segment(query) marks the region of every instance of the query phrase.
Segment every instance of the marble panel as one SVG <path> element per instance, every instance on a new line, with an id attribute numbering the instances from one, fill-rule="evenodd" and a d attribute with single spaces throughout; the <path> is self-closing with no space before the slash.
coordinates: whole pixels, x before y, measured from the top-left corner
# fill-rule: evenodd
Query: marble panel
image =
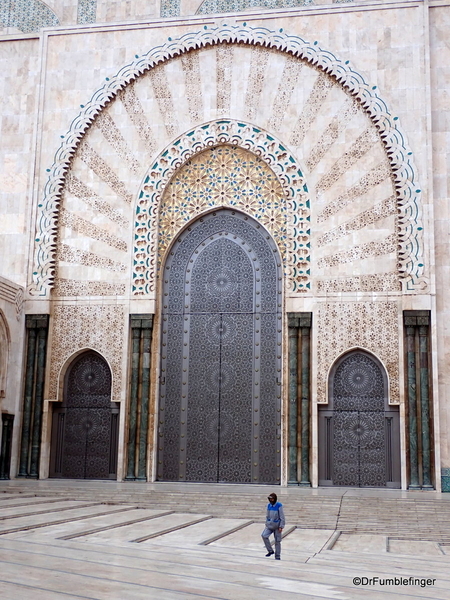
<path id="1" fill-rule="evenodd" d="M 161 513 L 162 511 L 146 509 L 136 509 L 130 510 L 132 507 L 125 505 L 111 507 L 111 514 L 101 515 L 86 518 L 80 521 L 71 521 L 57 525 L 51 525 L 42 528 L 9 534 L 5 534 L 5 538 L 12 539 L 24 539 L 37 542 L 52 539 L 58 539 L 70 535 L 82 534 L 99 528 L 106 527 L 114 528 L 120 526 L 124 523 L 139 519 L 151 518 L 156 515 Z M 75 538 L 76 542 L 82 540 L 82 538 Z M 145 525 L 145 520 L 141 525 Z M 121 508 L 122 512 L 118 512 Z"/>
<path id="2" fill-rule="evenodd" d="M 10 520 L 13 516 L 19 517 L 23 514 L 46 513 L 50 514 L 51 513 L 60 511 L 62 509 L 69 508 L 75 508 L 86 503 L 78 501 L 71 501 L 61 500 L 61 501 L 44 505 L 39 504 L 37 505 L 28 505 L 20 507 L 5 507 L 2 502 L 0 509 L 0 520 Z"/>
<path id="3" fill-rule="evenodd" d="M 333 551 L 356 552 L 354 553 L 363 552 L 375 554 L 382 553 L 386 553 L 387 549 L 386 543 L 388 539 L 384 535 L 352 534 L 342 533 L 341 534 L 332 548 Z"/>
<path id="4" fill-rule="evenodd" d="M 171 546 L 173 545 L 178 547 L 183 546 L 197 545 L 213 537 L 224 533 L 246 522 L 238 519 L 228 519 L 214 518 L 164 535 L 154 539 L 142 543 L 147 544 L 151 543 Z"/>
<path id="5" fill-rule="evenodd" d="M 8 519 L 0 521 L 0 533 L 5 532 L 12 529 L 19 528 L 33 527 L 38 525 L 51 524 L 60 521 L 65 520 L 69 521 L 74 518 L 89 517 L 94 516 L 98 514 L 111 512 L 114 509 L 105 505 L 96 505 L 94 506 L 86 506 L 83 508 L 75 508 L 59 512 L 36 515 L 28 517 L 20 517 Z"/>
<path id="6" fill-rule="evenodd" d="M 316 553 L 320 552 L 330 539 L 335 532 L 332 530 L 306 529 L 297 528 L 293 532 L 289 533 L 287 537 L 282 540 L 282 548 L 284 552 L 291 550 L 306 552 Z"/>
<path id="7" fill-rule="evenodd" d="M 197 519 L 207 516 L 208 515 L 176 513 L 136 524 L 122 527 L 92 534 L 79 539 L 80 542 L 100 544 L 112 544 L 129 543 L 136 539 L 171 528 L 171 527 L 182 526 Z"/>
<path id="8" fill-rule="evenodd" d="M 417 556 L 442 556 L 442 553 L 437 543 L 433 541 L 425 541 L 405 540 L 389 538 L 389 553 L 414 555 Z"/>
<path id="9" fill-rule="evenodd" d="M 233 547 L 238 548 L 259 549 L 264 550 L 264 544 L 262 540 L 261 535 L 265 527 L 263 522 L 259 523 L 254 523 L 232 534 L 211 543 L 210 546 L 215 547 Z"/>

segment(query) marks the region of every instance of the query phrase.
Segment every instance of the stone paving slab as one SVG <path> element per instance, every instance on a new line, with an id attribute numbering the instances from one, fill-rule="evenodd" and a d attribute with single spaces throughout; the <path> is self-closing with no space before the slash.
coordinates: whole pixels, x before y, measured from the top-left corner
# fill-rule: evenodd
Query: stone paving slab
<path id="1" fill-rule="evenodd" d="M 34 505 L 29 504 L 18 507 L 0 507 L 0 520 L 7 519 L 9 520 L 13 517 L 18 517 L 32 515 L 42 513 L 42 514 L 47 513 L 61 511 L 61 509 L 83 507 L 81 506 L 92 505 L 92 503 L 84 501 L 66 500 L 61 500 L 61 501 L 49 503 Z"/>
<path id="2" fill-rule="evenodd" d="M 160 511 L 153 510 L 140 510 L 133 507 L 123 506 L 106 507 L 111 510 L 111 513 L 104 515 L 98 515 L 78 521 L 71 521 L 56 525 L 49 525 L 43 528 L 33 529 L 7 534 L 1 537 L 9 539 L 25 539 L 30 540 L 57 539 L 63 536 L 80 534 L 104 527 L 113 527 L 120 526 L 122 523 L 132 521 L 139 518 L 149 518 L 160 513 Z"/>
<path id="3" fill-rule="evenodd" d="M 430 556 L 437 556 L 442 557 L 443 555 L 437 543 L 433 541 L 423 541 L 396 539 L 389 538 L 389 553 L 393 553 L 405 555 L 406 554 L 421 556 L 425 555 Z"/>
<path id="4" fill-rule="evenodd" d="M 64 500 L 69 500 L 69 498 L 59 498 L 50 499 L 47 497 L 24 496 L 13 496 L 5 498 L 0 495 L 0 508 L 13 507 L 18 507 L 26 505 L 35 506 L 42 504 L 48 504 L 53 503 L 60 502 Z"/>
<path id="5" fill-rule="evenodd" d="M 143 568 L 134 562 L 116 555 L 114 560 L 100 562 L 92 563 L 81 551 L 77 555 L 75 561 L 70 558 L 52 557 L 51 568 L 45 555 L 29 557 L 29 551 L 20 552 L 9 549 L 7 557 L 0 551 L 0 565 L 8 566 L 8 580 L 17 581 L 18 576 L 22 576 L 21 583 L 33 581 L 40 575 L 45 579 L 47 586 L 54 585 L 61 591 L 61 574 L 69 589 L 89 590 L 89 597 L 112 598 L 114 592 L 127 599 L 142 598 L 142 588 L 146 588 L 149 597 L 174 598 L 180 591 L 188 597 L 209 597 L 230 600 L 265 597 L 271 589 L 279 600 L 314 597 L 331 598 L 347 598 L 351 600 L 361 600 L 361 588 L 354 587 L 348 572 L 336 569 L 332 577 L 318 569 L 315 573 L 309 565 L 299 565 L 297 570 L 291 569 L 286 573 L 283 564 L 268 560 L 264 562 L 264 575 L 237 570 L 230 567 L 223 568 L 219 560 L 214 567 L 203 568 L 198 566 L 193 570 L 191 565 L 181 566 L 161 560 L 146 561 Z M 448 598 L 447 588 L 409 588 L 406 596 L 401 588 L 391 588 L 388 596 L 379 585 L 376 589 L 364 588 L 364 596 L 372 600 L 384 599 L 388 597 L 423 598 L 433 598 L 444 600 Z M 28 565 L 25 572 L 17 569 L 22 562 L 32 563 L 31 569 Z M 239 556 L 235 556 L 235 562 L 239 562 Z"/>
<path id="6" fill-rule="evenodd" d="M 89 597 L 85 595 L 75 595 L 71 593 L 64 593 L 64 596 L 58 592 L 51 591 L 45 588 L 45 582 L 41 583 L 43 587 L 39 588 L 34 585 L 29 586 L 22 583 L 12 583 L 2 580 L 0 575 L 0 600 L 61 600 L 63 596 L 65 600 L 77 600 L 81 598 L 86 599 Z"/>
<path id="7" fill-rule="evenodd" d="M 261 534 L 264 529 L 264 522 L 254 523 L 226 537 L 211 543 L 209 546 L 218 547 L 226 546 L 236 548 L 257 548 L 259 549 L 263 548 L 263 543 L 261 538 Z"/>
<path id="8" fill-rule="evenodd" d="M 53 513 L 42 514 L 26 517 L 21 517 L 0 521 L 0 533 L 23 528 L 31 528 L 48 524 L 54 524 L 63 521 L 69 521 L 75 518 L 90 517 L 99 514 L 111 512 L 117 510 L 117 506 L 109 506 L 98 504 L 96 505 L 84 506 L 84 508 L 74 508 L 66 511 Z M 81 504 L 84 505 L 83 501 Z"/>
<path id="9" fill-rule="evenodd" d="M 385 536 L 368 534 L 351 534 L 341 533 L 341 534 L 331 549 L 337 551 L 362 552 L 369 552 L 375 554 L 387 553 L 387 537 Z"/>
<path id="10" fill-rule="evenodd" d="M 144 544 L 154 543 L 155 544 L 180 546 L 184 547 L 194 545 L 198 545 L 211 538 L 220 534 L 223 534 L 240 525 L 246 522 L 245 520 L 233 519 L 226 519 L 214 518 L 161 536 L 157 538 L 145 541 Z"/>
<path id="11" fill-rule="evenodd" d="M 287 552 L 292 550 L 308 552 L 312 553 L 319 552 L 330 539 L 335 532 L 332 530 L 296 529 L 285 538 L 283 539 L 282 544 L 283 552 Z"/>
<path id="12" fill-rule="evenodd" d="M 361 490 L 359 496 L 352 490 L 304 490 L 276 489 L 289 514 L 287 527 L 304 522 L 306 513 L 311 517 L 307 524 L 289 534 L 282 543 L 282 561 L 266 558 L 261 536 L 267 492 L 262 485 L 256 490 L 236 486 L 188 485 L 127 484 L 90 482 L 77 494 L 78 481 L 64 485 L 51 481 L 46 490 L 57 489 L 62 493 L 58 501 L 67 502 L 69 498 L 85 503 L 107 497 L 112 502 L 109 490 L 116 490 L 122 503 L 92 507 L 104 511 L 112 511 L 107 515 L 77 514 L 77 508 L 45 515 L 69 516 L 65 523 L 51 522 L 40 528 L 0 536 L 0 600 L 55 600 L 59 598 L 80 598 L 108 600 L 174 600 L 178 599 L 255 600 L 270 598 L 277 600 L 328 598 L 347 600 L 391 600 L 450 599 L 450 536 L 450 502 L 438 500 L 434 493 L 421 495 L 395 491 L 381 498 L 379 490 Z M 170 515 L 70 540 L 56 539 L 62 535 L 90 531 L 95 523 L 110 527 L 137 511 L 166 511 L 173 508 L 176 512 Z M 197 545 L 205 532 L 209 538 L 212 531 L 222 531 L 231 505 L 242 517 L 231 522 L 249 520 L 246 511 L 258 522 L 207 546 Z M 379 585 L 355 586 L 352 579 L 357 576 L 370 578 L 419 577 L 437 579 L 433 587 Z M 141 543 L 129 541 L 151 533 L 151 523 L 159 533 L 178 522 L 182 525 L 215 513 L 217 517 Z M 346 526 L 333 550 L 326 549 L 338 523 Z M 23 492 L 34 484 L 42 490 L 41 482 L 28 482 L 16 487 Z M 41 495 L 28 505 L 43 509 Z M 140 505 L 141 501 L 149 506 L 126 512 L 126 508 Z M 190 506 L 188 511 L 177 510 L 177 503 L 182 497 L 181 507 Z M 319 512 L 328 506 L 330 513 L 322 517 Z M 17 500 L 21 509 L 24 496 L 18 493 Z M 323 528 L 324 523 L 334 520 L 332 527 Z M 8 507 L 3 504 L 0 490 L 0 510 Z M 386 547 L 387 536 L 390 552 L 383 551 Z M 128 531 L 113 537 L 123 529 Z M 208 502 L 213 510 L 207 510 Z"/>
<path id="13" fill-rule="evenodd" d="M 156 564 L 148 565 L 146 569 L 138 569 L 132 563 L 126 564 L 111 564 L 104 562 L 100 566 L 84 560 L 82 554 L 77 557 L 78 563 L 82 562 L 82 576 L 79 572 L 81 565 L 66 558 L 53 557 L 50 568 L 46 557 L 33 555 L 31 565 L 28 553 L 9 550 L 5 552 L 0 549 L 0 564 L 4 573 L 7 566 L 7 581 L 25 583 L 45 580 L 50 589 L 50 583 L 54 585 L 57 591 L 64 589 L 89 590 L 89 594 L 96 598 L 112 598 L 120 590 L 121 598 L 146 598 L 150 597 L 161 598 L 170 597 L 167 593 L 185 594 L 185 598 L 190 596 L 220 598 L 227 600 L 235 600 L 239 589 L 239 598 L 243 600 L 254 600 L 256 591 L 260 586 L 261 578 L 257 576 L 223 571 L 217 568 L 208 573 L 187 567 L 180 571 L 178 567 L 172 574 L 162 573 Z M 279 600 L 292 600 L 299 597 L 298 593 L 280 591 L 278 595 Z M 27 569 L 23 568 L 23 558 L 27 559 Z M 270 589 L 263 583 L 262 588 Z"/>
<path id="14" fill-rule="evenodd" d="M 123 542 L 130 543 L 134 540 L 142 537 L 166 530 L 170 527 L 181 526 L 194 520 L 196 516 L 198 518 L 209 516 L 207 515 L 195 515 L 182 513 L 180 514 L 173 514 L 157 518 L 132 525 L 121 527 L 117 529 L 112 529 L 79 538 L 80 542 L 106 544 Z"/>

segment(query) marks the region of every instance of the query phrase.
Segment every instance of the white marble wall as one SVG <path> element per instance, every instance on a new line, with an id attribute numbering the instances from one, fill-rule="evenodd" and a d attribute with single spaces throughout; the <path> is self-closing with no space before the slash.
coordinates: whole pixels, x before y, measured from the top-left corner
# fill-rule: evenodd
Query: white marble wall
<path id="1" fill-rule="evenodd" d="M 33 181 L 36 153 L 36 141 L 35 137 L 37 125 L 40 59 L 39 54 L 39 41 L 35 39 L 19 40 L 0 40 L 0 96 L 3 100 L 0 118 L 0 205 L 1 209 L 0 230 L 0 275 L 12 280 L 20 285 L 26 285 L 26 269 L 30 242 L 31 226 L 36 206 Z"/>
<path id="2" fill-rule="evenodd" d="M 15 303 L 4 299 L 0 297 L 0 325 L 1 329 L 0 338 L 0 366 L 2 370 L 1 377 L 4 389 L 0 395 L 0 413 L 14 414 L 11 468 L 11 473 L 13 477 L 17 470 L 21 423 L 21 400 L 23 392 L 23 384 L 22 377 L 25 335 L 25 320 L 24 313 L 17 311 Z M 1 443 L 1 421 L 0 423 L 0 445 Z M 6 358 L 6 368 L 2 359 Z"/>
<path id="3" fill-rule="evenodd" d="M 450 425 L 450 299 L 448 293 L 450 285 L 450 136 L 450 51 L 447 32 L 450 25 L 450 7 L 434 7 L 430 12 L 430 52 L 431 74 L 431 104 L 433 152 L 432 156 L 436 249 L 436 274 L 437 342 L 439 399 L 440 405 L 439 413 L 442 441 L 441 447 L 442 467 L 450 468 L 450 438 L 448 433 Z"/>
<path id="4" fill-rule="evenodd" d="M 34 266 L 29 260 L 35 220 L 57 149 L 74 120 L 96 92 L 125 65 L 167 41 L 203 28 L 204 22 L 199 18 L 165 22 L 165 26 L 120 24 L 116 22 L 158 17 L 160 3 L 97 1 L 97 22 L 111 24 L 44 34 L 41 40 L 0 38 L 1 94 L 4 99 L 0 127 L 0 202 L 2 217 L 0 224 L 0 274 L 22 285 L 30 283 Z M 234 15 L 235 22 L 288 32 L 314 42 L 350 64 L 382 97 L 398 120 L 412 150 L 422 189 L 425 242 L 429 249 L 425 261 L 428 277 L 434 278 L 434 232 L 436 236 L 436 283 L 437 287 L 439 383 L 443 465 L 450 466 L 450 447 L 446 437 L 446 425 L 450 420 L 450 384 L 446 360 L 450 353 L 448 286 L 448 158 L 450 152 L 448 84 L 449 76 L 446 35 L 449 7 L 431 7 L 431 48 L 427 48 L 428 26 L 423 7 L 414 3 L 386 6 L 360 4 L 270 12 L 261 17 L 255 13 Z M 321 101 L 317 114 L 311 119 L 301 141 L 289 137 L 314 88 L 318 72 L 305 65 L 291 102 L 279 120 L 273 110 L 284 73 L 290 72 L 285 55 L 239 45 L 227 65 L 231 93 L 228 109 L 219 110 L 214 86 L 217 79 L 217 55 L 215 47 L 198 51 L 200 78 L 194 84 L 188 80 L 189 66 L 179 57 L 157 70 L 164 75 L 155 83 L 148 74 L 140 79 L 134 88 L 151 125 L 153 143 L 147 145 L 121 100 L 111 102 L 105 112 L 116 125 L 122 139 L 108 140 L 100 126 L 92 127 L 85 138 L 124 184 L 133 201 L 124 202 L 78 153 L 72 164 L 72 174 L 94 189 L 99 198 L 109 201 L 123 221 L 131 221 L 137 189 L 154 157 L 178 135 L 203 122 L 224 116 L 245 120 L 274 131 L 296 157 L 309 177 L 313 215 L 317 220 L 320 202 L 326 204 L 355 183 L 385 157 L 378 143 L 327 189 L 321 201 L 317 192 L 321 180 L 366 129 L 369 121 L 361 111 L 351 118 L 326 157 L 313 166 L 307 162 L 333 116 L 341 113 L 346 97 L 337 85 Z M 126 312 L 151 312 L 154 308 L 154 296 L 141 301 L 130 296 L 128 285 L 131 261 L 132 231 L 84 206 L 69 190 L 65 192 L 62 207 L 106 230 L 110 238 L 92 238 L 66 217 L 61 222 L 60 239 L 81 251 L 99 254 L 125 266 L 125 270 L 113 271 L 62 260 L 58 276 L 127 284 L 126 292 L 109 299 L 106 304 L 123 306 Z M 390 253 L 351 262 L 348 268 L 339 263 L 337 274 L 352 276 L 368 272 L 395 271 L 396 255 Z M 433 308 L 433 285 L 423 293 L 404 297 L 398 292 L 375 292 L 377 300 L 397 298 L 400 309 Z M 394 217 L 390 213 L 380 227 L 351 235 L 353 245 L 373 241 L 382 232 L 386 236 L 395 229 Z M 49 2 L 64 25 L 76 18 L 74 0 L 64 4 L 64 10 Z M 364 198 L 364 210 L 391 193 L 390 181 Z M 376 297 L 368 290 L 335 294 L 335 300 L 364 301 Z M 288 310 L 308 310 L 314 295 L 289 299 Z M 66 300 L 62 304 L 86 306 L 105 304 L 101 296 Z M 181 4 L 182 15 L 194 14 L 199 1 L 185 0 Z M 351 209 L 342 218 L 336 217 L 334 228 L 359 215 L 360 209 Z M 348 236 L 335 243 L 334 252 L 345 252 L 349 243 Z M 39 312 L 39 296 L 27 303 L 27 311 Z M 428 87 L 428 58 L 431 64 L 431 91 Z M 316 260 L 323 258 L 316 243 Z M 427 120 L 431 107 L 432 121 Z"/>

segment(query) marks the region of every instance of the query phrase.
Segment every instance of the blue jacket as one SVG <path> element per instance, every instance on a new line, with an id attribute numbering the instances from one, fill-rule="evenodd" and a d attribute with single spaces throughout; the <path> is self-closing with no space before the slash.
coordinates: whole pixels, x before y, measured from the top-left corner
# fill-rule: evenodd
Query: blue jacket
<path id="1" fill-rule="evenodd" d="M 277 523 L 279 528 L 285 528 L 285 518 L 284 513 L 283 506 L 280 502 L 276 502 L 273 506 L 270 502 L 267 507 L 266 522 L 266 526 L 273 523 Z"/>

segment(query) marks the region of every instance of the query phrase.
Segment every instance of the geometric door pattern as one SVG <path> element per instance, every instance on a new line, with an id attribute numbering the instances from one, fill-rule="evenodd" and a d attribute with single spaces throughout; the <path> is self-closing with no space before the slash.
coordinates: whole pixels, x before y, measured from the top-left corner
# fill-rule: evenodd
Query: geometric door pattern
<path id="1" fill-rule="evenodd" d="M 221 209 L 199 219 L 180 235 L 168 257 L 163 273 L 162 333 L 158 441 L 158 480 L 188 481 L 280 483 L 281 329 L 281 266 L 277 249 L 270 236 L 258 223 L 236 211 Z"/>
<path id="2" fill-rule="evenodd" d="M 320 482 L 324 485 L 368 487 L 400 487 L 399 460 L 399 419 L 398 408 L 387 404 L 387 383 L 380 365 L 370 354 L 360 351 L 355 351 L 346 355 L 338 361 L 330 377 L 330 405 L 319 408 L 320 452 Z"/>
<path id="3" fill-rule="evenodd" d="M 117 403 L 111 403 L 111 371 L 106 361 L 98 354 L 92 351 L 88 351 L 79 356 L 70 367 L 65 377 L 64 398 L 63 404 L 54 409 L 53 418 L 51 476 L 67 478 L 92 479 L 111 479 L 116 477 L 117 465 L 118 419 L 119 411 Z"/>

